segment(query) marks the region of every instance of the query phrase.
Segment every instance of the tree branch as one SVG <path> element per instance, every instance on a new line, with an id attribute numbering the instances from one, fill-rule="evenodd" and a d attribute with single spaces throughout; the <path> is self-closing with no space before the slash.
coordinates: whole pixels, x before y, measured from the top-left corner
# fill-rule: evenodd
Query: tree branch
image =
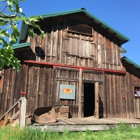
<path id="1" fill-rule="evenodd" d="M 5 18 L 13 18 L 17 17 L 17 14 L 13 15 L 8 15 L 10 16 L 4 15 L 0 15 L 0 17 Z"/>
<path id="2" fill-rule="evenodd" d="M 7 3 L 2 10 L 1 13 L 2 14 L 8 5 Z"/>

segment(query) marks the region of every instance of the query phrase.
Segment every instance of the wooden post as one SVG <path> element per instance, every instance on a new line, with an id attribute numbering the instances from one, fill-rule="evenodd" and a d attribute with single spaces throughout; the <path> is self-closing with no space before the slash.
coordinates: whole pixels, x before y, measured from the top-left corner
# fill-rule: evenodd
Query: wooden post
<path id="1" fill-rule="evenodd" d="M 95 84 L 95 116 L 98 120 L 99 118 L 99 83 L 97 81 Z"/>
<path id="2" fill-rule="evenodd" d="M 20 114 L 19 119 L 20 129 L 24 128 L 25 126 L 25 121 L 26 107 L 26 98 L 25 97 L 21 97 L 20 100 Z"/>
<path id="3" fill-rule="evenodd" d="M 79 108 L 78 113 L 78 117 L 81 118 L 82 116 L 82 69 L 80 69 L 79 72 L 79 99 L 78 110 Z"/>

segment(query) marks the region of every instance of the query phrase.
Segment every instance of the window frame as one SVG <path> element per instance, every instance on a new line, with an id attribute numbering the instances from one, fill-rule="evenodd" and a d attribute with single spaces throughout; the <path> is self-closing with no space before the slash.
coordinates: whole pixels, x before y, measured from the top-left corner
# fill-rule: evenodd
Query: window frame
<path id="1" fill-rule="evenodd" d="M 136 85 L 136 87 L 135 85 L 133 89 L 134 91 L 134 97 L 136 97 L 140 98 L 140 86 Z"/>

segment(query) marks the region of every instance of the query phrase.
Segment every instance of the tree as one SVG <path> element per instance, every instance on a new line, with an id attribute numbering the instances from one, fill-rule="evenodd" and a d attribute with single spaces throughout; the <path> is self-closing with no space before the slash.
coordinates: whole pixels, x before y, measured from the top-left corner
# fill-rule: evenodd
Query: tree
<path id="1" fill-rule="evenodd" d="M 34 17 L 26 17 L 24 13 L 23 14 L 22 9 L 20 6 L 20 2 L 24 2 L 26 0 L 0 0 L 0 38 L 0 47 L 1 45 L 0 52 L 0 69 L 1 69 L 5 66 L 12 66 L 13 69 L 19 71 L 21 66 L 20 61 L 14 55 L 14 51 L 12 48 L 12 46 L 18 42 L 18 39 L 20 35 L 18 28 L 19 21 L 23 21 L 26 24 L 30 25 L 31 28 L 28 31 L 31 37 L 35 36 L 34 35 L 34 28 L 35 28 L 39 29 L 42 35 L 43 38 L 45 34 L 44 33 L 36 22 L 38 22 L 41 18 L 40 16 Z"/>

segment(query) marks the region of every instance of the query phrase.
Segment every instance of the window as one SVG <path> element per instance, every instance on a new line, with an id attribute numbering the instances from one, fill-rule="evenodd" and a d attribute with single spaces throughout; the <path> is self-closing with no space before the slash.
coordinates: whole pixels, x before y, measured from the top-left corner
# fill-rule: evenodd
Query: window
<path id="1" fill-rule="evenodd" d="M 140 97 L 140 86 L 138 87 L 139 86 L 135 86 L 134 89 L 134 96 L 136 97 Z"/>
<path id="2" fill-rule="evenodd" d="M 69 20 L 69 24 L 68 29 L 69 32 L 73 32 L 81 34 L 88 35 L 92 36 L 92 27 L 90 23 L 83 22 L 78 20 Z"/>

